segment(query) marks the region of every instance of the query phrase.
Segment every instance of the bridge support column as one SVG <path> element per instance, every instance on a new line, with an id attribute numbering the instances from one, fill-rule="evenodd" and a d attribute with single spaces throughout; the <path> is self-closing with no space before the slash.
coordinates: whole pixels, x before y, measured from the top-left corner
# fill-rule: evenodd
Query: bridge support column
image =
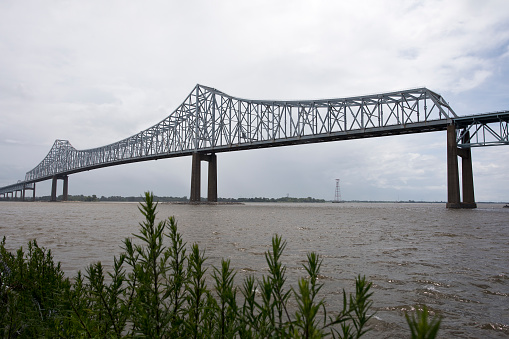
<path id="1" fill-rule="evenodd" d="M 207 202 L 217 202 L 217 158 L 214 153 L 208 154 L 202 154 L 197 152 L 193 154 L 192 162 L 191 185 L 190 202 L 201 202 L 201 161 L 206 161 L 209 163 L 208 170 L 208 189 Z"/>
<path id="2" fill-rule="evenodd" d="M 68 197 L 68 177 L 69 176 L 65 175 L 60 177 L 56 176 L 52 176 L 52 183 L 51 200 L 49 200 L 53 202 L 57 201 L 57 180 L 60 179 L 64 181 L 63 186 L 63 201 L 67 201 Z M 35 185 L 34 187 L 34 199 L 35 197 Z"/>
<path id="3" fill-rule="evenodd" d="M 476 208 L 477 206 L 475 202 L 474 193 L 473 176 L 471 154 L 470 149 L 458 149 L 456 142 L 456 131 L 455 126 L 452 124 L 447 127 L 447 173 L 448 195 L 447 208 Z M 459 169 L 458 171 L 458 156 L 461 156 L 462 160 L 462 179 L 463 201 L 460 200 Z M 468 134 L 466 136 L 468 139 Z"/>
<path id="4" fill-rule="evenodd" d="M 198 153 L 193 153 L 192 158 L 192 163 L 191 184 L 190 201 L 193 202 L 198 202 L 201 200 L 200 193 L 201 189 L 200 185 L 201 179 L 201 163 L 200 154 Z"/>
<path id="5" fill-rule="evenodd" d="M 52 183 L 51 198 L 50 202 L 56 202 L 57 200 L 57 176 L 53 176 L 52 179 Z"/>
<path id="6" fill-rule="evenodd" d="M 35 201 L 35 183 L 33 183 L 33 188 L 27 187 L 26 188 L 26 184 L 24 184 L 23 189 L 23 201 L 25 201 L 26 194 L 26 190 L 32 190 L 33 192 L 32 202 L 33 201 Z"/>
<path id="7" fill-rule="evenodd" d="M 458 149 L 458 154 L 462 159 L 462 189 L 463 197 L 462 208 L 476 208 L 477 206 L 475 201 L 472 163 L 471 148 L 465 148 L 463 149 Z M 464 137 L 467 141 L 469 138 L 469 132 L 467 132 Z"/>
<path id="8" fill-rule="evenodd" d="M 208 156 L 208 196 L 207 198 L 209 202 L 217 202 L 217 158 L 216 154 L 213 153 Z"/>
<path id="9" fill-rule="evenodd" d="M 63 201 L 67 201 L 68 199 L 68 177 L 67 175 L 62 178 L 63 182 Z"/>
<path id="10" fill-rule="evenodd" d="M 460 208 L 460 198 L 459 177 L 457 155 L 456 134 L 455 130 L 455 126 L 452 124 L 447 127 L 447 182 L 448 198 L 446 206 L 448 208 Z"/>

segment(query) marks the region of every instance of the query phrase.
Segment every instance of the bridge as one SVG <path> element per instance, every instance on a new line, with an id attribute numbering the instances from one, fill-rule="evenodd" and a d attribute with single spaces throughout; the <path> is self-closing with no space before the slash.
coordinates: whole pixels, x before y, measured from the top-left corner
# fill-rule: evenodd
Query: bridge
<path id="1" fill-rule="evenodd" d="M 33 169 L 26 173 L 25 179 L 14 184 L 0 188 L 0 197 L 17 197 L 18 191 L 24 201 L 26 190 L 32 190 L 35 199 L 35 183 L 52 179 L 51 201 L 57 201 L 57 180 L 63 180 L 63 200 L 67 200 L 69 174 L 128 163 L 175 157 L 192 156 L 191 190 L 190 202 L 200 202 L 200 161 L 208 161 L 208 201 L 217 201 L 217 153 L 253 149 L 394 135 L 447 130 L 448 208 L 475 208 L 471 154 L 470 148 L 494 145 L 508 145 L 508 131 L 509 111 L 459 117 L 440 95 L 426 88 L 420 88 L 394 92 L 355 97 L 317 100 L 289 101 L 248 100 L 234 97 L 207 86 L 196 85 L 181 105 L 161 122 L 126 139 L 101 147 L 85 150 L 77 150 L 66 140 L 56 140 L 46 157 Z M 462 191 L 459 185 L 458 157 L 462 158 Z"/>

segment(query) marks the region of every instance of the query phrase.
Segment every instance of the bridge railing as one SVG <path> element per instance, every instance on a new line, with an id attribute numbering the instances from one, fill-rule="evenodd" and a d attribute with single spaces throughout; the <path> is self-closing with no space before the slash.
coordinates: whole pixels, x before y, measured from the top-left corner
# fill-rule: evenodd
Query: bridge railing
<path id="1" fill-rule="evenodd" d="M 190 154 L 194 152 L 220 152 L 243 149 L 275 146 L 285 144 L 337 140 L 344 138 L 363 137 L 364 134 L 375 131 L 379 135 L 396 134 L 410 132 L 413 127 L 432 129 L 457 116 L 441 96 L 425 88 L 421 88 L 382 94 L 334 99 L 295 101 L 275 101 L 242 99 L 231 96 L 209 87 L 197 85 L 180 106 L 166 118 L 157 124 L 128 138 L 106 146 L 85 150 L 77 150 L 66 140 L 56 140 L 50 151 L 40 164 L 26 174 L 25 181 L 43 180 L 54 176 L 123 163 Z"/>

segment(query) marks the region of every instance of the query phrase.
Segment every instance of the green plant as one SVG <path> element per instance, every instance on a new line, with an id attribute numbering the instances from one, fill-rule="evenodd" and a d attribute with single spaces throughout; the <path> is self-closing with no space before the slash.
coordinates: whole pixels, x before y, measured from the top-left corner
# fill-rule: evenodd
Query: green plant
<path id="1" fill-rule="evenodd" d="M 160 338 L 166 336 L 170 326 L 171 312 L 166 300 L 169 296 L 168 292 L 168 279 L 169 259 L 171 255 L 171 249 L 166 248 L 163 242 L 163 238 L 166 225 L 166 221 L 155 222 L 157 205 L 153 200 L 153 194 L 145 193 L 145 204 L 140 204 L 139 210 L 145 217 L 145 221 L 140 224 L 140 234 L 133 234 L 142 244 L 135 244 L 128 237 L 124 242 L 127 258 L 132 270 L 128 279 L 137 283 L 128 285 L 130 309 L 132 326 L 132 334 L 138 334 L 153 338 Z"/>
<path id="2" fill-rule="evenodd" d="M 169 234 L 167 234 L 171 241 L 171 245 L 169 249 L 170 253 L 170 268 L 165 279 L 167 283 L 165 286 L 167 290 L 167 296 L 170 306 L 170 322 L 171 324 L 170 337 L 177 337 L 183 333 L 182 329 L 184 325 L 184 307 L 186 299 L 185 289 L 188 283 L 188 279 L 186 267 L 187 263 L 186 249 L 181 236 L 177 230 L 177 224 L 173 216 L 168 219 Z"/>
<path id="3" fill-rule="evenodd" d="M 432 339 L 436 338 L 440 325 L 441 321 L 441 317 L 435 315 L 431 320 L 429 317 L 429 312 L 426 306 L 422 306 L 422 310 L 416 310 L 416 314 L 409 315 L 408 313 L 404 313 L 411 332 L 411 339 Z"/>
<path id="4" fill-rule="evenodd" d="M 316 301 L 317 294 L 323 286 L 323 284 L 317 284 L 318 275 L 322 262 L 317 254 L 313 252 L 307 255 L 308 261 L 304 267 L 308 275 L 308 279 L 302 278 L 298 281 L 298 290 L 294 292 L 298 304 L 298 308 L 295 315 L 295 322 L 294 337 L 315 338 L 319 338 L 324 336 L 323 328 L 322 330 L 317 319 L 318 312 L 322 308 L 325 314 L 326 311 L 323 299 Z M 300 329 L 300 336 L 298 329 Z"/>
<path id="5" fill-rule="evenodd" d="M 207 331 L 202 330 L 210 329 L 213 324 L 207 324 L 205 314 L 207 310 L 206 306 L 209 299 L 208 296 L 209 292 L 205 282 L 205 273 L 207 269 L 203 267 L 206 259 L 202 253 L 200 253 L 199 248 L 197 244 L 193 244 L 190 256 L 189 257 L 189 265 L 188 270 L 189 280 L 186 289 L 187 295 L 186 316 L 185 326 L 189 337 L 195 338 L 202 337 Z"/>
<path id="6" fill-rule="evenodd" d="M 65 278 L 59 264 L 55 264 L 50 250 L 40 248 L 35 240 L 28 242 L 28 251 L 24 253 L 23 248 L 18 249 L 15 256 L 5 249 L 5 236 L 0 244 L 0 332 L 5 338 L 19 337 L 41 337 L 58 330 L 62 313 L 60 308 L 61 300 L 59 291 L 69 285 L 69 281 Z"/>
<path id="7" fill-rule="evenodd" d="M 234 280 L 235 274 L 231 268 L 230 270 L 230 260 L 221 260 L 221 268 L 214 267 L 213 277 L 215 282 L 215 288 L 217 296 L 217 304 L 213 304 L 217 310 L 215 313 L 217 317 L 216 322 L 218 327 L 217 331 L 221 338 L 235 336 L 237 329 L 237 315 L 238 309 L 236 301 L 236 288 L 234 288 Z"/>

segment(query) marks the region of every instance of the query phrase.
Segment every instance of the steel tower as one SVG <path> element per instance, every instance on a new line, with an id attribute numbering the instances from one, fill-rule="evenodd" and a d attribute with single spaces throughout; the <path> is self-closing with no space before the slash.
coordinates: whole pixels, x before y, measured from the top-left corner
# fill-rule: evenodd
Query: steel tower
<path id="1" fill-rule="evenodd" d="M 342 202 L 341 198 L 340 183 L 340 179 L 336 179 L 335 197 L 334 201 L 332 202 L 337 203 L 338 203 Z"/>

